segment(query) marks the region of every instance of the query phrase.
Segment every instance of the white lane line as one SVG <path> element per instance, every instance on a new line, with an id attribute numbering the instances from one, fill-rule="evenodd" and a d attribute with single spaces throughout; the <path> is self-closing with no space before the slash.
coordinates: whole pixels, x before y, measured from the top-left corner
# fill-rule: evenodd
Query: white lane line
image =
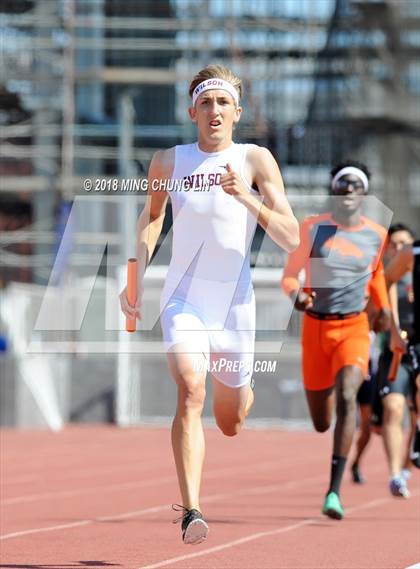
<path id="1" fill-rule="evenodd" d="M 0 536 L 0 540 L 4 540 L 13 538 L 18 537 L 22 535 L 27 535 L 35 533 L 44 532 L 55 531 L 59 529 L 68 529 L 76 527 L 85 526 L 94 522 L 87 520 L 80 520 L 80 521 L 72 523 L 67 524 L 63 524 L 59 526 L 51 526 L 43 528 L 39 528 L 31 530 L 27 530 L 22 532 L 16 532 Z"/>
<path id="2" fill-rule="evenodd" d="M 312 523 L 322 521 L 328 522 L 324 516 L 317 516 L 298 523 L 273 530 L 255 533 L 217 546 L 196 552 L 168 559 L 149 565 L 139 567 L 138 569 L 155 569 L 191 559 L 204 556 L 237 546 L 247 542 L 253 541 L 262 538 L 277 535 L 298 529 Z M 395 500 L 395 498 L 389 497 L 372 501 L 346 510 L 347 515 L 361 510 L 373 508 L 379 505 Z M 420 492 L 414 492 L 411 496 L 419 495 Z"/>
<path id="3" fill-rule="evenodd" d="M 170 505 L 165 504 L 154 507 L 114 515 L 98 517 L 99 518 L 78 521 L 71 524 L 64 524 L 40 528 L 36 528 L 0 535 L 0 540 L 6 540 L 34 534 L 52 531 L 58 531 L 71 528 L 90 525 L 100 522 L 117 520 L 146 515 L 152 513 L 168 510 Z M 268 493 L 275 491 L 289 490 L 295 486 L 299 486 L 306 483 L 319 482 L 325 479 L 325 476 L 318 476 L 309 478 L 296 480 L 289 482 L 282 482 L 272 485 L 266 485 L 234 492 L 215 494 L 205 497 L 200 501 L 203 503 L 208 503 L 221 500 L 231 499 L 232 497 L 246 495 L 255 495 Z"/>
<path id="4" fill-rule="evenodd" d="M 31 494 L 6 499 L 0 501 L 0 507 L 11 505 L 38 501 L 46 499 L 50 500 L 87 494 L 95 494 L 103 492 L 117 491 L 132 488 L 138 488 L 152 486 L 169 482 L 176 480 L 174 473 L 173 475 L 165 477 L 149 480 L 127 482 L 127 483 L 90 487 L 81 488 L 72 490 L 66 490 L 55 492 Z M 217 478 L 236 471 L 241 471 L 245 468 L 249 469 L 249 461 L 234 468 L 217 468 L 204 474 L 204 479 Z M 263 463 L 253 464 L 252 470 L 268 469 L 279 464 L 278 460 L 274 461 L 267 461 Z"/>
<path id="5" fill-rule="evenodd" d="M 415 564 L 405 568 L 406 569 L 420 569 L 420 562 L 419 562 Z"/>
<path id="6" fill-rule="evenodd" d="M 84 488 L 77 490 L 62 491 L 54 493 L 43 493 L 23 496 L 4 500 L 0 502 L 1 506 L 32 502 L 47 499 L 53 499 L 65 497 L 71 497 L 86 494 L 96 494 L 96 493 L 117 491 L 132 488 L 138 488 L 150 486 L 157 484 L 161 484 L 172 481 L 176 478 L 174 475 L 153 480 L 137 481 L 98 487 Z"/>
<path id="7" fill-rule="evenodd" d="M 178 562 L 199 557 L 224 550 L 228 548 L 261 538 L 273 535 L 278 535 L 302 527 L 318 520 L 320 518 L 311 518 L 293 525 L 287 526 L 283 528 L 269 531 L 256 533 L 227 543 L 194 553 L 176 557 L 159 562 L 155 564 L 140 567 L 139 569 L 155 569 L 166 566 L 173 563 L 178 563 Z"/>

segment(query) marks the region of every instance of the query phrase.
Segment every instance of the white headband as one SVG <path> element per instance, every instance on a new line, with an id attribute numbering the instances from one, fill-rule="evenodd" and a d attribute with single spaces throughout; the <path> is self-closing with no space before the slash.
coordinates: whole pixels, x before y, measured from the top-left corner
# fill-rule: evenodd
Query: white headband
<path id="1" fill-rule="evenodd" d="M 347 166 L 338 171 L 331 182 L 331 186 L 334 187 L 336 182 L 342 177 L 348 174 L 352 174 L 358 177 L 362 182 L 366 193 L 368 190 L 369 184 L 368 179 L 366 175 L 363 171 L 358 168 L 351 166 Z"/>
<path id="2" fill-rule="evenodd" d="M 193 92 L 192 97 L 192 101 L 193 107 L 198 97 L 198 96 L 206 91 L 213 89 L 219 89 L 227 91 L 233 98 L 237 107 L 239 103 L 239 96 L 238 91 L 234 88 L 232 84 L 222 79 L 218 78 L 211 78 L 204 81 L 197 85 Z"/>

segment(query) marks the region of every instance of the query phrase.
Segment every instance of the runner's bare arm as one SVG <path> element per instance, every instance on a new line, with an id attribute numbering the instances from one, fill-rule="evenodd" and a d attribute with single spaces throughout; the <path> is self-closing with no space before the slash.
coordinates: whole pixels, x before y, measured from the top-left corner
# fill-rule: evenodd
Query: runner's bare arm
<path id="1" fill-rule="evenodd" d="M 137 221 L 136 238 L 136 255 L 138 263 L 138 299 L 135 307 L 129 305 L 125 288 L 121 293 L 120 298 L 121 309 L 125 315 L 132 318 L 141 317 L 140 310 L 143 287 L 144 274 L 147 266 L 149 263 L 154 251 L 162 229 L 168 195 L 165 189 L 159 189 L 159 181 L 170 179 L 172 174 L 174 153 L 172 148 L 164 151 L 159 151 L 154 154 L 149 168 L 148 179 L 148 192 L 145 205 Z"/>
<path id="2" fill-rule="evenodd" d="M 252 182 L 256 184 L 261 195 L 264 199 L 263 203 L 245 189 L 238 172 L 234 172 L 228 167 L 228 173 L 222 176 L 222 186 L 224 190 L 232 195 L 247 207 L 250 212 L 257 218 L 259 223 L 273 240 L 277 244 L 289 252 L 293 251 L 299 244 L 299 225 L 291 209 L 284 191 L 283 181 L 277 164 L 269 150 L 262 147 L 255 146 L 247 153 L 247 165 L 252 178 Z"/>
<path id="3" fill-rule="evenodd" d="M 167 149 L 169 150 L 159 151 L 154 154 L 149 168 L 148 179 L 148 193 L 145 206 L 138 219 L 137 227 L 136 251 L 139 267 L 139 277 L 142 282 L 145 270 L 151 259 L 162 229 L 168 195 L 165 189 L 160 189 L 159 184 L 160 180 L 168 180 L 171 178 L 173 166 L 173 149 Z"/>
<path id="4" fill-rule="evenodd" d="M 413 249 L 411 245 L 407 245 L 398 252 L 392 259 L 389 263 L 385 271 L 385 276 L 388 288 L 393 284 L 399 281 L 403 276 L 408 271 L 412 270 L 414 258 L 413 253 Z"/>
<path id="5" fill-rule="evenodd" d="M 396 292 L 396 284 L 404 275 L 408 271 L 412 270 L 414 259 L 412 245 L 407 245 L 396 254 L 389 263 L 385 271 L 385 277 L 387 285 L 389 289 L 390 298 L 395 302 Z M 396 309 L 391 322 L 391 332 L 390 349 L 395 352 L 400 352 L 404 353 L 407 349 L 406 342 L 401 336 L 401 331 L 399 327 L 399 316 L 398 309 Z"/>
<path id="6" fill-rule="evenodd" d="M 398 294 L 397 287 L 396 283 L 394 283 L 390 286 L 389 291 L 389 297 L 391 306 L 392 314 L 393 319 L 397 327 L 399 328 L 400 324 L 399 320 L 398 301 Z"/>

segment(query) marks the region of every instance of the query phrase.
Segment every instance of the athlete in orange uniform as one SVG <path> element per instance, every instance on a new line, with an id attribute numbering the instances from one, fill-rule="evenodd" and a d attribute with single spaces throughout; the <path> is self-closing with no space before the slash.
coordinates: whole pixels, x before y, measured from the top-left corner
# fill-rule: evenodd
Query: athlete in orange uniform
<path id="1" fill-rule="evenodd" d="M 390 310 L 381 258 L 386 236 L 386 229 L 361 215 L 363 196 L 367 193 L 370 174 L 365 165 L 353 161 L 340 164 L 331 171 L 331 193 L 334 197 L 332 212 L 307 218 L 301 225 L 301 244 L 289 257 L 282 281 L 282 289 L 293 298 L 297 309 L 304 311 L 302 338 L 302 361 L 304 385 L 310 413 L 315 429 L 320 432 L 326 431 L 331 423 L 335 400 L 337 419 L 335 429 L 330 484 L 322 511 L 331 518 L 342 519 L 344 512 L 339 497 L 340 487 L 346 461 L 351 445 L 356 423 L 356 398 L 358 390 L 368 371 L 369 349 L 369 328 L 367 315 L 364 309 L 370 295 L 379 310 L 378 324 L 383 329 L 389 326 Z M 301 269 L 305 269 L 306 279 L 302 290 L 298 278 Z"/>

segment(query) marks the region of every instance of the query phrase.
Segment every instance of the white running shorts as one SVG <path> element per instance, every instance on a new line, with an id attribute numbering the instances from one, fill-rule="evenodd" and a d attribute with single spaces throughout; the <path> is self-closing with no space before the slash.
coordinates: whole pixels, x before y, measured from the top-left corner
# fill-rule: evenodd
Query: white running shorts
<path id="1" fill-rule="evenodd" d="M 249 279 L 237 282 L 224 282 L 202 279 L 188 275 L 177 275 L 169 272 L 162 291 L 160 306 L 161 314 L 160 318 L 166 352 L 183 343 L 182 350 L 193 357 L 204 353 L 207 363 L 207 368 L 215 379 L 232 388 L 239 388 L 249 383 L 252 377 L 254 357 L 255 327 L 255 299 L 252 283 Z"/>

